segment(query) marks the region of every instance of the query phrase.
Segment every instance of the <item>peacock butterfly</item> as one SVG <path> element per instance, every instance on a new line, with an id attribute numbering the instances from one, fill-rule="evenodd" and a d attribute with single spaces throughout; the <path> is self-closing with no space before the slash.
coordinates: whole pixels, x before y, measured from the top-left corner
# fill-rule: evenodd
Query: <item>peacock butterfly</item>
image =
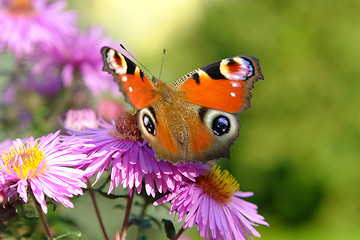
<path id="1" fill-rule="evenodd" d="M 124 55 L 109 47 L 103 47 L 101 51 L 104 63 L 103 70 L 113 75 L 128 103 L 138 110 L 137 115 L 138 126 L 144 139 L 155 149 L 156 157 L 166 159 L 173 162 L 190 161 L 206 161 L 223 157 L 229 158 L 230 148 L 239 134 L 240 124 L 237 114 L 243 113 L 250 105 L 251 91 L 256 81 L 263 78 L 261 73 L 258 59 L 254 57 L 241 55 L 224 59 L 195 70 L 183 76 L 170 86 L 155 78 L 149 79 L 137 65 Z"/>

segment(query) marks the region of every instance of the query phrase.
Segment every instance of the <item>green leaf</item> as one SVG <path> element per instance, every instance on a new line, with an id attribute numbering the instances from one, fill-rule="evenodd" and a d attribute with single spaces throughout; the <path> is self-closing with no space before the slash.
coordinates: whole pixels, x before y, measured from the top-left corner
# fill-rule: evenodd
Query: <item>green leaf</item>
<path id="1" fill-rule="evenodd" d="M 149 220 L 141 218 L 131 218 L 129 221 L 128 225 L 130 226 L 130 225 L 134 224 L 138 226 L 142 229 L 145 229 L 151 227 L 152 224 L 151 224 Z"/>
<path id="2" fill-rule="evenodd" d="M 162 221 L 164 224 L 165 229 L 166 233 L 166 235 L 169 239 L 173 239 L 175 235 L 175 229 L 173 224 L 172 221 L 165 219 L 162 220 Z"/>
<path id="3" fill-rule="evenodd" d="M 141 235 L 138 240 L 146 240 L 146 235 L 145 234 L 141 234 Z"/>
<path id="4" fill-rule="evenodd" d="M 66 238 L 70 236 L 74 236 L 79 238 L 79 240 L 82 236 L 82 233 L 80 232 L 71 232 L 73 233 L 69 233 L 61 235 L 53 239 L 56 240 L 57 240 Z"/>

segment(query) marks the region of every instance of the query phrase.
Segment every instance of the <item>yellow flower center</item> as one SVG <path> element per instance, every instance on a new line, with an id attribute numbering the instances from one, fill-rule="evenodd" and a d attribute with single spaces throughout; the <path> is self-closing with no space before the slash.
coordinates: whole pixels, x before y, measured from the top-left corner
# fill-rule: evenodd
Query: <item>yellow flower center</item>
<path id="1" fill-rule="evenodd" d="M 10 14 L 23 16 L 30 15 L 34 13 L 33 5 L 33 1 L 31 0 L 12 0 L 7 7 L 7 12 L 11 13 Z"/>
<path id="2" fill-rule="evenodd" d="M 47 168 L 46 162 L 39 170 L 38 167 L 44 159 L 45 156 L 40 148 L 37 143 L 33 144 L 27 142 L 26 145 L 22 144 L 19 146 L 15 146 L 8 148 L 6 152 L 2 156 L 6 170 L 10 173 L 13 171 L 17 174 L 19 178 L 24 179 L 35 177 L 41 174 L 41 172 Z"/>
<path id="3" fill-rule="evenodd" d="M 213 171 L 208 172 L 206 176 L 201 176 L 197 178 L 197 183 L 200 188 L 207 194 L 216 201 L 221 204 L 225 204 L 230 202 L 233 194 L 239 191 L 239 185 L 234 177 L 226 170 L 221 170 L 219 166 L 215 165 L 212 170 Z"/>

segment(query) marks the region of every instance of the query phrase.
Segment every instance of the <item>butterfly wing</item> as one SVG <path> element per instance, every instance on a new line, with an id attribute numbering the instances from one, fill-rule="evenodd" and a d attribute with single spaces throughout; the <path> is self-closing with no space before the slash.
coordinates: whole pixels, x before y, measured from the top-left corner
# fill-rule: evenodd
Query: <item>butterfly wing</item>
<path id="1" fill-rule="evenodd" d="M 209 108 L 220 110 L 226 112 L 240 114 L 250 107 L 251 90 L 258 79 L 263 79 L 260 69 L 259 63 L 256 58 L 249 56 L 235 56 L 237 57 L 228 58 L 200 68 L 186 75 L 173 84 L 172 87 L 177 90 L 180 94 L 183 94 L 183 101 L 189 102 L 195 104 Z"/>
<path id="2" fill-rule="evenodd" d="M 181 147 L 178 143 L 178 131 L 174 130 L 176 123 L 171 116 L 175 116 L 178 108 L 172 105 L 164 104 L 168 100 L 166 96 L 174 94 L 169 86 L 155 79 L 150 80 L 141 70 L 139 67 L 125 56 L 113 49 L 108 47 L 103 47 L 101 51 L 104 63 L 103 70 L 108 72 L 114 76 L 114 80 L 118 83 L 121 91 L 124 95 L 127 102 L 132 105 L 135 109 L 139 110 L 137 114 L 138 120 L 138 126 L 143 138 L 147 140 L 154 149 L 158 158 L 164 158 L 175 162 L 184 160 L 181 154 Z"/>
<path id="3" fill-rule="evenodd" d="M 249 56 L 235 56 L 237 57 L 228 58 L 200 68 L 186 75 L 171 86 L 184 103 L 181 104 L 192 106 L 192 117 L 184 122 L 191 122 L 187 132 L 189 138 L 186 155 L 187 159 L 201 161 L 206 161 L 223 157 L 229 158 L 230 147 L 238 136 L 240 127 L 240 122 L 237 114 L 244 112 L 250 105 L 251 91 L 256 81 L 263 78 L 260 69 L 259 63 L 256 58 Z M 184 119 L 188 119 L 186 110 L 181 112 Z"/>
<path id="4" fill-rule="evenodd" d="M 155 81 L 150 81 L 149 79 L 137 65 L 125 56 L 111 48 L 107 47 L 102 47 L 101 52 L 103 57 L 104 65 L 103 70 L 108 72 L 114 76 L 114 80 L 118 83 L 121 91 L 125 96 L 126 101 L 130 104 L 137 109 L 141 109 L 150 105 L 156 100 L 156 95 L 154 90 L 156 82 Z"/>

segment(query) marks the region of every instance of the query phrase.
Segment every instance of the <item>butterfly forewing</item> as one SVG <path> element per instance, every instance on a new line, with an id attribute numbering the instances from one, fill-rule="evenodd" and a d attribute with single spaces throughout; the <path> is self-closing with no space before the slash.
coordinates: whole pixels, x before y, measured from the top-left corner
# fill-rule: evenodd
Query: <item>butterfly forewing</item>
<path id="1" fill-rule="evenodd" d="M 217 109 L 225 112 L 234 113 L 243 113 L 250 105 L 251 91 L 255 82 L 263 77 L 261 73 L 258 61 L 256 58 L 249 56 L 235 56 L 237 57 L 228 58 L 200 68 L 186 75 L 173 84 L 172 87 L 182 94 L 184 101 L 200 105 L 209 108 Z"/>
<path id="2" fill-rule="evenodd" d="M 103 70 L 108 72 L 114 76 L 115 81 L 119 84 L 121 92 L 125 95 L 126 99 L 134 108 L 139 109 L 150 106 L 156 99 L 156 96 L 154 90 L 154 84 L 143 72 L 139 67 L 125 56 L 111 48 L 107 47 L 103 47 L 101 51 L 103 56 L 104 65 Z"/>

